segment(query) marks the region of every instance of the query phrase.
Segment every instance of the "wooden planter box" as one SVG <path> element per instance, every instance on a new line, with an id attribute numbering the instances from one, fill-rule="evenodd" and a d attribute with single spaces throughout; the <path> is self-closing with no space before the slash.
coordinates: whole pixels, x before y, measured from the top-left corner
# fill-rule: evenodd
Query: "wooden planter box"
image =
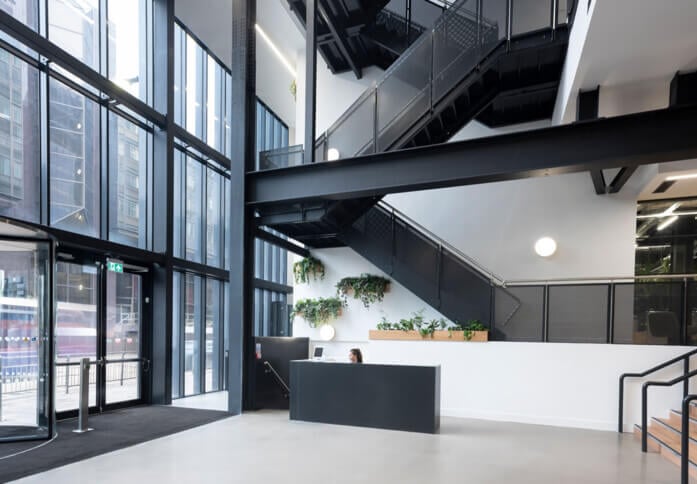
<path id="1" fill-rule="evenodd" d="M 464 331 L 456 331 L 438 330 L 434 332 L 432 336 L 423 336 L 417 331 L 385 330 L 369 330 L 369 340 L 391 340 L 414 341 L 448 341 L 471 342 L 488 342 L 488 331 L 472 331 L 471 338 L 468 340 L 464 338 Z"/>

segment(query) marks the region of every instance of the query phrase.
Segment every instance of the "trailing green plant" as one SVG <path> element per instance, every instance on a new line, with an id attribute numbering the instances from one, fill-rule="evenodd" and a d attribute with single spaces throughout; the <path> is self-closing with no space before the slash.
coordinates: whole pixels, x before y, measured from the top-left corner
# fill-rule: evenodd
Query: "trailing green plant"
<path id="1" fill-rule="evenodd" d="M 295 305 L 292 314 L 293 318 L 298 315 L 302 316 L 308 323 L 310 327 L 316 327 L 338 317 L 344 302 L 337 298 L 319 298 L 317 299 L 306 299 L 298 301 Z"/>
<path id="2" fill-rule="evenodd" d="M 464 339 L 468 341 L 472 339 L 473 333 L 476 331 L 488 331 L 488 328 L 478 320 L 470 320 L 466 325 L 462 326 L 463 333 Z"/>
<path id="3" fill-rule="evenodd" d="M 340 280 L 336 285 L 337 291 L 337 295 L 347 302 L 349 291 L 353 291 L 353 295 L 354 299 L 360 299 L 366 309 L 373 303 L 383 300 L 385 292 L 391 280 L 378 276 L 364 273 L 357 277 L 347 277 Z"/>
<path id="4" fill-rule="evenodd" d="M 376 329 L 379 330 L 392 330 L 397 328 L 393 328 L 393 324 L 391 323 L 383 316 L 380 322 L 376 325 Z"/>
<path id="5" fill-rule="evenodd" d="M 310 277 L 311 275 L 316 281 L 318 276 L 323 280 L 325 273 L 325 269 L 323 264 L 320 260 L 310 256 L 308 256 L 294 263 L 293 268 L 294 277 L 296 283 L 309 283 Z"/>
<path id="6" fill-rule="evenodd" d="M 424 308 L 420 310 L 412 313 L 412 318 L 402 318 L 396 323 L 391 323 L 383 316 L 380 323 L 378 323 L 377 328 L 379 330 L 390 330 L 413 331 L 418 331 L 422 337 L 433 337 L 433 333 L 437 330 L 445 330 L 448 326 L 447 322 L 444 318 L 436 319 L 426 320 L 423 315 Z"/>

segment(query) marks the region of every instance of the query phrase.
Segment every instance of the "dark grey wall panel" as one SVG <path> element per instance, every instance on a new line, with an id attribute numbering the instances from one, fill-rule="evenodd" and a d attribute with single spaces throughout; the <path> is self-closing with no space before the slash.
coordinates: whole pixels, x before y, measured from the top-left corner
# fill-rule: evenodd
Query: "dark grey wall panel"
<path id="1" fill-rule="evenodd" d="M 291 362 L 290 384 L 291 390 L 290 419 L 428 433 L 437 433 L 440 426 L 440 366 L 412 366 L 316 362 L 307 360 Z"/>

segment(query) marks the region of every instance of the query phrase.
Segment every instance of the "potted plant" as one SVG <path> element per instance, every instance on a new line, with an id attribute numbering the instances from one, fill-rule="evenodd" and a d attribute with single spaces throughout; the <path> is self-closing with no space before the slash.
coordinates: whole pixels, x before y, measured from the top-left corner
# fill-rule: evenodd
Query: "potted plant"
<path id="1" fill-rule="evenodd" d="M 300 316 L 307 321 L 310 327 L 315 328 L 332 320 L 337 318 L 341 313 L 341 309 L 343 305 L 343 301 L 337 298 L 320 298 L 316 299 L 306 299 L 298 301 L 294 307 L 291 317 Z"/>
<path id="2" fill-rule="evenodd" d="M 325 269 L 323 264 L 320 260 L 310 256 L 308 256 L 293 264 L 293 271 L 296 284 L 297 283 L 309 283 L 311 275 L 314 281 L 318 278 L 323 279 L 325 274 Z"/>
<path id="3" fill-rule="evenodd" d="M 340 280 L 336 285 L 337 291 L 337 295 L 346 302 L 350 293 L 353 293 L 353 299 L 360 299 L 366 309 L 373 303 L 382 301 L 387 290 L 390 280 L 379 276 L 364 273 L 357 277 L 347 277 Z"/>
<path id="4" fill-rule="evenodd" d="M 477 320 L 470 320 L 466 325 L 454 324 L 450 325 L 443 318 L 427 320 L 423 317 L 423 309 L 412 314 L 410 319 L 402 319 L 396 323 L 390 323 L 384 316 L 378 324 L 376 330 L 369 330 L 369 339 L 380 340 L 419 340 L 428 339 L 438 341 L 470 341 L 483 342 L 488 341 L 488 328 Z"/>

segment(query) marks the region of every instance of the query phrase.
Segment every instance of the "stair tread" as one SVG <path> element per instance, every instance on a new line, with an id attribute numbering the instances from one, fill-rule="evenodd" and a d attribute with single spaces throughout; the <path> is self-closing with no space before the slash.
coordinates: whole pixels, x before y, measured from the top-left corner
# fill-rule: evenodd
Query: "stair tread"
<path id="1" fill-rule="evenodd" d="M 653 429 L 649 426 L 648 438 L 655 441 L 664 448 L 679 456 L 681 455 L 681 450 L 680 452 L 681 445 L 679 436 L 675 437 L 669 434 L 670 431 L 666 430 L 652 431 Z M 696 453 L 690 452 L 690 456 L 689 460 L 691 465 L 697 467 L 697 457 L 692 457 L 692 455 Z M 640 432 L 641 428 L 639 425 L 635 425 L 636 430 Z"/>
<path id="2" fill-rule="evenodd" d="M 657 438 L 663 444 L 669 447 L 674 451 L 681 454 L 681 437 L 679 433 L 674 432 L 674 430 L 662 426 L 654 425 L 649 425 L 648 432 L 650 434 Z M 690 454 L 697 456 L 697 443 L 691 440 L 691 450 Z"/>
<path id="3" fill-rule="evenodd" d="M 657 421 L 673 430 L 678 433 L 678 435 L 682 433 L 682 430 L 680 424 L 676 424 L 672 422 L 668 419 L 662 418 L 652 418 L 652 420 Z M 690 429 L 689 435 L 691 440 L 697 443 L 697 430 Z M 648 427 L 651 428 L 651 426 Z"/>

